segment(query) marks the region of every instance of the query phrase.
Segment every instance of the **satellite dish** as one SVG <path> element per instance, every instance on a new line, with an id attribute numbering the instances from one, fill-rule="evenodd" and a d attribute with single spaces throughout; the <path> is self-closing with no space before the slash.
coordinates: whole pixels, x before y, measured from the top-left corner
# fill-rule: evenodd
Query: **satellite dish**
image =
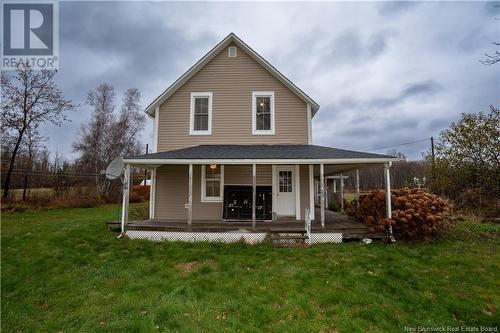
<path id="1" fill-rule="evenodd" d="M 124 162 L 122 158 L 123 157 L 116 157 L 108 166 L 105 172 L 106 178 L 111 180 L 119 178 L 122 174 L 124 169 Z"/>

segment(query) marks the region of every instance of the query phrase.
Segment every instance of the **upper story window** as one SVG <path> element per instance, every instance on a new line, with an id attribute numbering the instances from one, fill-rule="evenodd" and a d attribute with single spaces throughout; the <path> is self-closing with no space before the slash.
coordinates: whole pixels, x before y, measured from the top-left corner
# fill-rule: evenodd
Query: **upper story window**
<path id="1" fill-rule="evenodd" d="M 191 92 L 190 113 L 190 135 L 210 135 L 212 126 L 212 92 Z"/>
<path id="2" fill-rule="evenodd" d="M 216 164 L 211 164 L 209 165 L 202 165 L 201 176 L 201 198 L 202 202 L 221 202 L 224 185 L 224 166 Z"/>
<path id="3" fill-rule="evenodd" d="M 275 135 L 275 115 L 274 96 L 274 92 L 252 92 L 252 134 L 257 135 Z"/>

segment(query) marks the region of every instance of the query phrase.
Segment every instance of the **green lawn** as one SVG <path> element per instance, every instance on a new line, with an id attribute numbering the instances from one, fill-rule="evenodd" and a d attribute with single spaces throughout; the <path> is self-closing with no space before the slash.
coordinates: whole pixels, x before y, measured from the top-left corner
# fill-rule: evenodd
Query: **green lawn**
<path id="1" fill-rule="evenodd" d="M 81 209 L 63 209 L 47 211 L 2 214 L 1 237 L 1 332 L 111 331 L 116 332 L 180 331 L 311 332 L 404 332 L 404 326 L 460 326 L 499 325 L 500 321 L 500 226 L 461 222 L 447 237 L 436 242 L 414 245 L 373 243 L 367 246 L 357 242 L 315 246 L 308 248 L 275 248 L 270 245 L 162 243 L 133 240 L 117 240 L 115 233 L 106 232 L 104 222 L 118 219 L 118 206 L 109 205 L 97 208 Z"/>

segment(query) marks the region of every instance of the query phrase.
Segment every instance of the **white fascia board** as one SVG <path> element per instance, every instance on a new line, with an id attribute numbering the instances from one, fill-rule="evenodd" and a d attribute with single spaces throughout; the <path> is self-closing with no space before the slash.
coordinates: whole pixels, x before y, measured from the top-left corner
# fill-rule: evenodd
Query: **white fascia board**
<path id="1" fill-rule="evenodd" d="M 359 158 L 355 159 L 124 159 L 124 162 L 128 164 L 141 165 L 160 165 L 171 164 L 175 165 L 184 164 L 232 164 L 236 165 L 241 164 L 278 164 L 282 165 L 299 164 L 329 164 L 333 165 L 352 164 L 375 164 L 386 163 L 400 160 L 397 158 Z"/>

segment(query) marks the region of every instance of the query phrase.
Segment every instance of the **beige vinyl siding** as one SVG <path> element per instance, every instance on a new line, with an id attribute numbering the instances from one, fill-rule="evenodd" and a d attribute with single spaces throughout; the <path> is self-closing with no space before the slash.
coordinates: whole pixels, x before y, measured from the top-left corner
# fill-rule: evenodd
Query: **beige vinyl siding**
<path id="1" fill-rule="evenodd" d="M 201 202 L 201 165 L 194 165 L 193 168 L 193 220 L 221 220 L 222 218 L 223 202 Z M 186 188 L 188 185 L 188 178 L 186 178 Z"/>
<path id="2" fill-rule="evenodd" d="M 226 47 L 166 101 L 160 106 L 158 128 L 158 151 L 165 151 L 203 144 L 308 144 L 308 124 L 306 104 L 290 90 L 242 50 L 238 48 L 237 57 L 233 58 L 228 57 L 228 50 Z M 252 135 L 252 91 L 275 91 L 275 135 Z M 192 92 L 213 92 L 212 109 L 212 134 L 204 136 L 196 135 L 189 135 L 190 111 L 190 96 Z"/>
<path id="3" fill-rule="evenodd" d="M 168 165 L 157 168 L 156 184 L 155 216 L 157 219 L 170 220 L 179 220 L 183 221 L 187 220 L 187 210 L 184 205 L 188 202 L 188 165 Z M 223 202 L 201 202 L 201 165 L 193 165 L 193 220 L 222 220 Z M 252 183 L 252 165 L 225 165 L 224 170 L 224 185 L 246 185 L 250 186 Z M 300 201 L 301 217 L 303 220 L 305 208 L 309 206 L 309 165 L 300 165 Z M 257 186 L 272 186 L 272 169 L 271 165 L 257 165 Z"/>
<path id="4" fill-rule="evenodd" d="M 224 181 L 225 185 L 252 185 L 252 165 L 226 165 L 224 172 Z M 272 186 L 272 165 L 256 165 L 256 180 L 257 186 Z"/>
<path id="5" fill-rule="evenodd" d="M 167 166 L 162 166 L 157 169 L 156 179 L 155 218 L 160 219 L 168 219 L 187 220 L 187 210 L 183 207 L 188 201 L 188 165 L 169 165 Z"/>

